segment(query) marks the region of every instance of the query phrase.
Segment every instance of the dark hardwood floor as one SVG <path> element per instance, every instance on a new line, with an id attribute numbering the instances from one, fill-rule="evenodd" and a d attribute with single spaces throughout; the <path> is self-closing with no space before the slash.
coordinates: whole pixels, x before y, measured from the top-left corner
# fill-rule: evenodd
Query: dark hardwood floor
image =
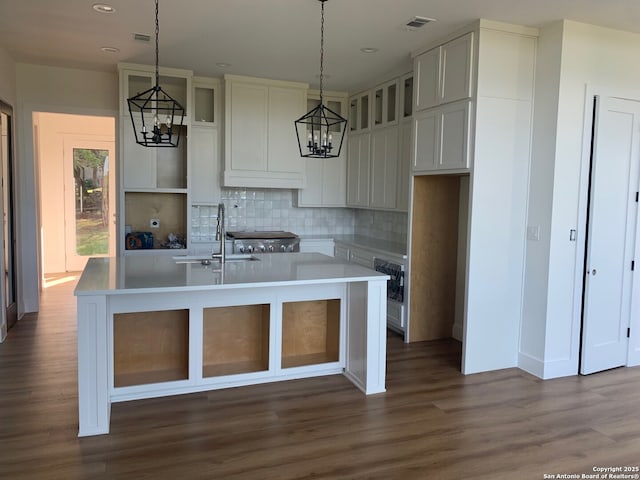
<path id="1" fill-rule="evenodd" d="M 21 319 L 0 347 L 0 479 L 296 479 L 543 479 L 545 474 L 590 474 L 599 466 L 637 466 L 640 462 L 640 368 L 624 368 L 589 376 L 542 381 L 516 369 L 466 376 L 459 374 L 460 345 L 452 340 L 404 345 L 397 336 L 389 336 L 387 394 L 366 397 L 341 376 L 286 382 L 182 396 L 113 404 L 110 435 L 78 439 L 77 430 L 75 301 L 72 292 L 75 280 L 45 289 L 40 313 Z"/>

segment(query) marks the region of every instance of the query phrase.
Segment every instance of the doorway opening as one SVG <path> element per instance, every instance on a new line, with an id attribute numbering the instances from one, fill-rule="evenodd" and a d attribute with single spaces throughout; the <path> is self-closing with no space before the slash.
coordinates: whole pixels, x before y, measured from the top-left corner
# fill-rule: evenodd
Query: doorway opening
<path id="1" fill-rule="evenodd" d="M 115 121 L 114 117 L 104 117 L 38 112 L 33 114 L 34 138 L 39 184 L 40 214 L 40 243 L 42 282 L 43 287 L 60 282 L 61 278 L 76 279 L 74 275 L 59 275 L 66 272 L 78 272 L 84 269 L 89 257 L 115 255 L 115 227 L 117 188 L 116 182 Z"/>
<path id="2" fill-rule="evenodd" d="M 1 197 L 3 225 L 2 236 L 3 258 L 3 275 L 1 280 L 3 296 L 3 304 L 4 308 L 0 338 L 17 322 L 17 284 L 16 245 L 16 227 L 14 171 L 15 167 L 13 113 L 11 106 L 0 101 L 0 165 L 2 178 L 1 187 Z"/>
<path id="3" fill-rule="evenodd" d="M 452 338 L 464 344 L 465 300 L 470 180 L 469 175 L 427 175 L 413 177 L 413 197 L 411 235 L 410 277 L 410 313 L 408 331 L 409 342 L 447 339 Z"/>

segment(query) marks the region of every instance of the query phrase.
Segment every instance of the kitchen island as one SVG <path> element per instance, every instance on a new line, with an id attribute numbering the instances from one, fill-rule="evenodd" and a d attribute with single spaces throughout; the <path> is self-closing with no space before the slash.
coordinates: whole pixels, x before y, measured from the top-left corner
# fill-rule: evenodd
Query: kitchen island
<path id="1" fill-rule="evenodd" d="M 179 260 L 167 255 L 90 258 L 77 286 L 79 436 L 106 434 L 109 430 L 111 403 L 332 374 L 343 374 L 366 395 L 385 392 L 386 332 L 386 275 L 316 253 L 258 254 L 222 264 L 216 262 L 206 265 L 186 257 Z"/>

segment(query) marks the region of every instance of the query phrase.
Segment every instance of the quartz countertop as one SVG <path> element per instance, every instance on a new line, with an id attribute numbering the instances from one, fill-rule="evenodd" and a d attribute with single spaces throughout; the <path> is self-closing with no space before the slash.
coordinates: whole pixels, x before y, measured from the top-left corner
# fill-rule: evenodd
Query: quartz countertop
<path id="1" fill-rule="evenodd" d="M 179 291 L 197 291 L 213 289 L 249 288 L 259 286 L 279 286 L 379 280 L 390 277 L 373 270 L 316 253 L 280 253 L 276 254 L 255 254 L 256 261 L 234 261 L 225 263 L 223 268 L 217 260 L 208 265 L 197 263 L 178 263 L 169 255 L 146 256 L 129 256 L 89 259 L 75 290 L 74 295 L 101 295 L 174 292 Z"/>
<path id="2" fill-rule="evenodd" d="M 333 235 L 329 234 L 327 235 L 304 235 L 299 237 L 303 240 L 327 240 L 331 239 L 338 242 L 356 247 L 360 247 L 370 249 L 379 252 L 392 254 L 400 256 L 406 259 L 407 246 L 406 243 L 383 240 L 373 237 L 369 237 L 361 235 Z"/>

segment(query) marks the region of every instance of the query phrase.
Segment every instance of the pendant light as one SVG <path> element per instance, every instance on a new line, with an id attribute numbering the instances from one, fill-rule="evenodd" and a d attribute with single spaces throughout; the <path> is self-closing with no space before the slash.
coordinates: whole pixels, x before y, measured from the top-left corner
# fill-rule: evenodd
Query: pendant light
<path id="1" fill-rule="evenodd" d="M 326 158 L 339 157 L 346 129 L 347 120 L 337 113 L 324 105 L 323 90 L 324 31 L 324 9 L 326 0 L 319 0 L 321 4 L 321 37 L 320 60 L 320 101 L 319 105 L 295 121 L 295 125 L 299 149 L 301 157 L 318 158 Z"/>
<path id="2" fill-rule="evenodd" d="M 158 0 L 155 1 L 155 86 L 128 99 L 129 110 L 137 143 L 146 147 L 178 147 L 181 129 L 184 118 L 185 111 L 181 104 L 174 99 L 159 86 L 159 41 Z"/>

